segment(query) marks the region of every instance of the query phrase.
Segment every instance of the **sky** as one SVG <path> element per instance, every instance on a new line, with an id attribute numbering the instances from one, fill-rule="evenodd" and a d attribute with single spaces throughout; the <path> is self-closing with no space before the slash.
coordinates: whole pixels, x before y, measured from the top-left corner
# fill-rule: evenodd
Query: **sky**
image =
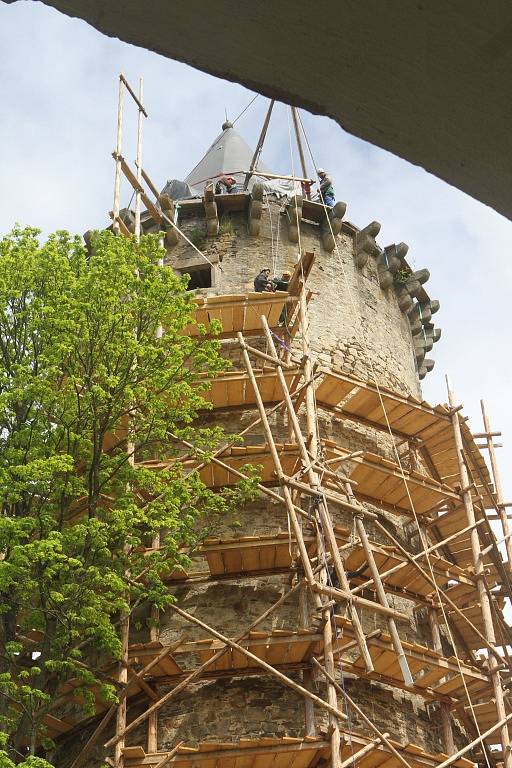
<path id="1" fill-rule="evenodd" d="M 144 100 L 149 116 L 144 127 L 143 166 L 160 189 L 168 178 L 185 178 L 220 131 L 226 114 L 233 121 L 255 95 L 239 85 L 223 81 L 151 52 L 105 37 L 82 21 L 69 18 L 37 2 L 17 2 L 11 5 L 0 4 L 0 149 L 0 237 L 17 223 L 39 227 L 46 234 L 59 228 L 79 233 L 109 225 L 108 212 L 112 208 L 118 76 L 122 71 L 134 87 L 144 77 Z M 445 373 L 450 375 L 458 404 L 462 403 L 473 431 L 482 431 L 479 398 L 485 399 L 493 430 L 503 432 L 504 448 L 497 451 L 506 495 L 512 502 L 512 481 L 507 470 L 512 460 L 512 409 L 508 402 L 512 369 L 509 340 L 512 269 L 510 254 L 512 223 L 489 208 L 415 166 L 344 132 L 335 121 L 301 112 L 317 166 L 327 167 L 334 179 L 337 198 L 348 203 L 346 218 L 361 227 L 376 219 L 383 225 L 377 242 L 382 246 L 402 241 L 409 245 L 408 259 L 413 269 L 428 268 L 432 276 L 426 287 L 431 298 L 438 298 L 442 306 L 435 319 L 443 334 L 429 355 L 437 361 L 434 370 L 423 382 L 423 396 L 431 403 L 446 402 Z M 276 173 L 291 173 L 287 111 L 284 105 L 276 106 L 261 159 Z M 250 145 L 255 145 L 269 101 L 260 95 L 235 126 Z M 136 109 L 127 101 L 123 154 L 133 166 L 136 137 Z M 131 194 L 124 186 L 122 204 L 127 205 Z"/>

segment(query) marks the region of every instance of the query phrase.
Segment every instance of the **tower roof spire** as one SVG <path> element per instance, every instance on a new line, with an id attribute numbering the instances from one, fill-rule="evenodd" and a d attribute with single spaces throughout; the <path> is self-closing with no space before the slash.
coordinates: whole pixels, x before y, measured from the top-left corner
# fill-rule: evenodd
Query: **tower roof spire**
<path id="1" fill-rule="evenodd" d="M 242 184 L 250 167 L 254 152 L 251 148 L 234 128 L 230 121 L 226 120 L 222 125 L 222 132 L 214 141 L 203 157 L 195 167 L 188 175 L 185 180 L 188 185 L 201 191 L 209 180 L 215 180 L 223 175 L 232 175 L 238 182 Z M 269 172 L 268 168 L 259 160 L 255 172 L 259 171 L 262 173 Z"/>

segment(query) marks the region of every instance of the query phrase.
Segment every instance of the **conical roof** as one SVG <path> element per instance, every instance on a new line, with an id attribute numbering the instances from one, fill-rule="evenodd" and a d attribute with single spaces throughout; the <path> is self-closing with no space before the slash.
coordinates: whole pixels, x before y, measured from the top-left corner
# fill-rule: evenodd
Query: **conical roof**
<path id="1" fill-rule="evenodd" d="M 239 184 L 243 183 L 246 174 L 250 167 L 254 152 L 245 141 L 237 132 L 228 120 L 223 125 L 223 129 L 221 133 L 214 141 L 204 156 L 184 180 L 189 186 L 201 191 L 208 180 L 213 180 L 223 175 L 232 175 Z M 263 173 L 270 172 L 260 160 L 255 169 Z"/>

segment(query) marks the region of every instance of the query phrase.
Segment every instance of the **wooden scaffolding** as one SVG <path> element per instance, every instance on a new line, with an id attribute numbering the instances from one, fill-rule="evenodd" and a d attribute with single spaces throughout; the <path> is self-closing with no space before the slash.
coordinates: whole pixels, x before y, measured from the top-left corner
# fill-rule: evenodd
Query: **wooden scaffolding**
<path id="1" fill-rule="evenodd" d="M 146 643 L 126 643 L 121 675 L 115 666 L 103 670 L 108 679 L 118 678 L 120 705 L 109 707 L 95 690 L 98 723 L 72 767 L 79 768 L 112 723 L 116 732 L 105 744 L 113 753 L 107 761 L 116 768 L 155 765 L 251 766 L 271 758 L 274 765 L 310 768 L 327 759 L 334 766 L 469 766 L 476 756 L 492 765 L 509 760 L 508 722 L 512 717 L 506 690 L 512 667 L 507 648 L 512 642 L 502 611 L 510 590 L 509 562 L 503 560 L 490 518 L 505 521 L 503 537 L 508 537 L 506 506 L 496 489 L 481 453 L 450 393 L 450 405 L 432 407 L 428 403 L 314 364 L 309 348 L 306 280 L 297 279 L 294 296 L 229 295 L 198 302 L 198 322 L 205 322 L 204 313 L 222 322 L 224 338 L 236 339 L 244 366 L 217 378 L 207 396 L 214 409 L 255 408 L 265 439 L 263 444 L 225 447 L 199 469 L 202 478 L 212 489 L 238 482 L 248 462 L 260 468 L 259 493 L 280 508 L 288 529 L 269 534 L 206 540 L 191 556 L 191 567 L 169 575 L 168 587 L 290 573 L 294 586 L 235 638 L 225 635 L 174 603 L 170 610 L 201 630 L 203 639 L 163 645 L 154 629 Z M 163 708 L 194 681 L 269 674 L 304 699 L 304 738 L 242 740 L 239 744 L 206 742 L 196 747 L 180 743 L 169 752 L 158 752 L 158 717 Z M 439 706 L 443 722 L 444 752 L 432 756 L 413 744 L 400 744 L 381 731 L 341 686 L 342 676 L 370 680 L 417 695 Z M 374 453 L 349 450 L 319 434 L 317 409 L 329 411 L 338 420 L 362 424 L 387 434 L 396 452 L 396 461 Z M 410 617 L 394 606 L 397 595 L 428 614 L 433 640 L 429 647 L 404 639 L 399 626 Z M 277 631 L 261 631 L 258 626 L 294 593 L 309 594 L 310 612 L 303 598 L 296 626 Z M 284 341 L 277 320 L 285 304 L 292 304 L 297 315 L 301 348 Z M 47 717 L 47 728 L 54 738 L 77 731 L 84 725 L 71 718 Z M 411 546 L 406 548 L 386 524 L 390 514 L 409 521 Z M 286 444 L 275 439 L 270 415 L 279 411 L 286 413 L 290 436 Z M 360 618 L 362 609 L 381 615 L 386 627 L 365 634 Z M 331 721 L 328 734 L 315 733 L 314 711 L 323 709 Z M 146 744 L 125 747 L 125 736 L 146 724 Z M 357 712 L 366 724 L 365 734 L 347 730 L 349 712 Z M 129 722 L 126 702 L 147 700 L 145 711 Z M 305 682 L 313 673 L 325 681 L 325 695 L 316 694 Z M 469 739 L 465 747 L 456 750 L 453 727 L 456 720 Z M 350 528 L 332 521 L 340 509 L 354 522 Z M 247 343 L 246 335 L 266 341 L 266 352 Z M 478 437 L 493 446 L 489 423 Z M 181 662 L 192 656 L 198 661 L 192 670 Z M 376 542 L 367 533 L 368 524 L 380 535 Z M 192 471 L 200 460 L 183 459 Z M 301 275 L 304 254 L 297 263 L 296 277 Z M 169 462 L 154 460 L 150 466 L 165 467 Z M 73 697 L 72 681 L 62 695 Z M 302 671 L 302 684 L 292 674 Z M 159 685 L 171 689 L 160 695 Z"/>
<path id="2" fill-rule="evenodd" d="M 233 638 L 174 603 L 169 610 L 201 632 L 201 639 L 162 644 L 155 624 L 146 642 L 130 643 L 128 616 L 123 623 L 123 662 L 104 669 L 103 674 L 118 685 L 119 704 L 107 705 L 95 689 L 96 719 L 92 733 L 70 768 L 80 768 L 97 745 L 105 742 L 110 768 L 261 768 L 311 768 L 328 763 L 335 768 L 396 768 L 469 768 L 476 760 L 493 768 L 499 763 L 512 768 L 508 723 L 512 718 L 508 691 L 512 667 L 512 633 L 503 616 L 504 603 L 511 595 L 510 557 L 512 545 L 496 460 L 494 438 L 484 409 L 484 432 L 472 435 L 450 389 L 448 405 L 437 406 L 317 364 L 310 349 L 308 276 L 314 264 L 314 254 L 300 253 L 287 293 L 223 295 L 197 299 L 195 321 L 184 332 L 195 335 L 198 324 L 221 323 L 220 338 L 237 343 L 241 365 L 218 377 L 205 397 L 219 414 L 230 409 L 256 409 L 257 417 L 241 434 L 259 426 L 265 438 L 261 444 L 224 447 L 202 464 L 198 458 L 182 459 L 210 488 L 220 488 L 243 479 L 246 463 L 260 467 L 259 493 L 279 510 L 284 524 L 274 533 L 211 539 L 189 554 L 192 566 L 169 575 L 168 588 L 285 573 L 290 576 L 290 589 Z M 304 737 L 244 739 L 237 743 L 176 744 L 169 752 L 158 751 L 159 715 L 169 703 L 196 681 L 267 674 L 295 692 L 304 702 Z M 410 693 L 436 705 L 442 721 L 443 751 L 433 755 L 411 743 L 400 743 L 381 730 L 345 690 L 343 679 L 358 678 Z M 385 437 L 386 455 L 368 451 L 351 451 L 321 433 L 318 416 L 321 409 L 341 423 L 364 425 Z M 119 179 L 123 172 L 156 221 L 167 216 L 144 190 L 142 179 L 155 191 L 139 160 L 137 177 L 122 159 L 119 138 L 116 159 L 116 192 L 113 218 L 116 230 L 126 235 L 119 214 Z M 402 627 L 410 618 L 400 607 L 404 600 L 427 615 L 432 637 L 428 646 L 406 639 Z M 284 630 L 262 631 L 261 624 L 292 597 L 300 596 L 296 624 Z M 70 717 L 48 717 L 46 725 L 53 738 L 78 732 L 85 724 Z M 363 630 L 361 611 L 379 615 L 383 626 L 370 632 Z M 273 416 L 284 413 L 289 433 L 286 440 L 276 438 Z M 390 530 L 393 517 L 406 521 L 407 543 Z M 501 521 L 508 558 L 504 561 L 492 521 Z M 330 719 L 327 733 L 317 733 L 314 715 L 320 710 Z M 127 746 L 126 736 L 147 728 L 145 744 Z M 146 702 L 141 713 L 129 720 L 128 701 Z M 364 733 L 351 727 L 354 713 L 364 725 Z M 168 467 L 168 460 L 154 460 L 142 466 Z M 492 478 L 480 449 L 489 449 Z M 73 698 L 73 680 L 63 689 L 63 697 Z M 279 321 L 285 308 L 289 319 L 285 333 Z M 313 677 L 323 685 L 315 691 L 309 683 Z M 350 526 L 335 523 L 341 512 Z M 142 89 L 136 102 L 143 115 Z"/>

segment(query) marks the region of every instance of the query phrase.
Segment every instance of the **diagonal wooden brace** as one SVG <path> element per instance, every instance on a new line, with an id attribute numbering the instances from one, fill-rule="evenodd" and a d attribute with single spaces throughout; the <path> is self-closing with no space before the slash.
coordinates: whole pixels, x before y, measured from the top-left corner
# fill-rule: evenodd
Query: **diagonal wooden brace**
<path id="1" fill-rule="evenodd" d="M 330 515 L 327 508 L 324 495 L 319 494 L 318 509 L 323 531 L 327 541 L 327 546 L 332 558 L 333 564 L 341 587 L 345 592 L 350 593 L 350 586 L 339 551 Z M 299 448 L 304 466 L 309 467 L 307 473 L 310 484 L 312 486 L 317 485 L 317 477 L 312 468 L 309 454 L 288 388 L 286 380 L 282 371 L 279 367 L 277 373 L 285 401 L 289 417 Z M 361 623 L 355 605 L 349 600 L 348 610 L 358 641 L 359 647 L 368 672 L 372 672 L 374 668 L 372 661 L 365 639 Z M 277 360 L 277 353 L 266 317 L 262 316 L 262 322 L 269 348 Z"/>

